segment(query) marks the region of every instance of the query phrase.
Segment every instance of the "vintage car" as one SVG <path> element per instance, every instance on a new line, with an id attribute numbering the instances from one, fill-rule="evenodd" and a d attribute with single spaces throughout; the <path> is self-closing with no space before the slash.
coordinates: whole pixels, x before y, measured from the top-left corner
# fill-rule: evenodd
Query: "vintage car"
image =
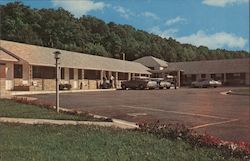
<path id="1" fill-rule="evenodd" d="M 219 81 L 217 81 L 210 79 L 200 79 L 200 80 L 192 82 L 191 85 L 191 87 L 202 88 L 213 87 L 215 88 L 222 85 L 223 84 Z"/>
<path id="2" fill-rule="evenodd" d="M 158 88 L 159 89 L 165 89 L 163 88 L 167 89 L 170 89 L 171 85 L 171 83 L 165 80 L 163 79 L 165 78 L 150 78 L 150 81 L 152 81 L 156 82 L 156 84 L 154 88 L 154 89 Z"/>
<path id="3" fill-rule="evenodd" d="M 121 84 L 121 88 L 124 89 L 144 89 L 148 88 L 147 84 L 149 83 L 149 78 L 147 77 L 133 77 L 132 79 L 127 81 L 123 81 Z"/>

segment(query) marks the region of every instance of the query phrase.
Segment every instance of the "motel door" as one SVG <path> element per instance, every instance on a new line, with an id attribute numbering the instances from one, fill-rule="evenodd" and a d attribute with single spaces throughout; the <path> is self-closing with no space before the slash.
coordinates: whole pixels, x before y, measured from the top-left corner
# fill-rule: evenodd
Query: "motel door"
<path id="1" fill-rule="evenodd" d="M 5 80 L 6 76 L 6 73 L 5 68 L 6 70 L 6 65 L 5 64 L 1 64 L 0 62 L 0 78 L 3 79 L 4 78 Z"/>
<path id="2" fill-rule="evenodd" d="M 1 93 L 4 89 L 5 91 L 5 85 L 6 87 L 5 83 L 6 75 L 6 65 L 5 64 L 1 64 L 0 62 L 0 87 Z"/>

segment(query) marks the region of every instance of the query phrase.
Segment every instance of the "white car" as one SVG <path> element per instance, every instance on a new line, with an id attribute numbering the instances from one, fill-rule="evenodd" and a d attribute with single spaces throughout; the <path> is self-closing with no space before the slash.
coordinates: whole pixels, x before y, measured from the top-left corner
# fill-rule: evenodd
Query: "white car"
<path id="1" fill-rule="evenodd" d="M 191 87 L 203 88 L 212 87 L 216 88 L 217 87 L 222 85 L 223 84 L 219 81 L 212 80 L 206 79 L 200 79 L 200 80 L 192 82 L 191 85 Z"/>
<path id="2" fill-rule="evenodd" d="M 148 81 L 147 87 L 150 89 L 162 89 L 167 88 L 165 89 L 170 89 L 171 85 L 171 83 L 167 81 L 166 81 L 162 78 L 150 78 L 149 83 Z"/>
<path id="3" fill-rule="evenodd" d="M 150 89 L 154 89 L 158 88 L 158 83 L 156 81 L 150 80 L 149 80 L 147 84 L 147 88 Z"/>

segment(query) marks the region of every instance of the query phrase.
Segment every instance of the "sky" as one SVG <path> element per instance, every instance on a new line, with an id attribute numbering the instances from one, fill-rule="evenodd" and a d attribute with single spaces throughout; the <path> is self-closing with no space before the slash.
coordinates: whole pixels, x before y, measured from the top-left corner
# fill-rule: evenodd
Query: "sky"
<path id="1" fill-rule="evenodd" d="M 76 17 L 80 17 L 83 15 L 89 15 L 94 16 L 103 20 L 106 22 L 114 22 L 120 24 L 127 24 L 139 29 L 167 38 L 171 37 L 182 43 L 192 44 L 196 46 L 204 45 L 211 49 L 216 49 L 218 48 L 230 50 L 244 50 L 249 51 L 249 0 L 18 0 L 33 8 L 55 8 L 62 7 L 72 13 Z M 15 1 L 13 0 L 0 0 L 0 4 L 4 4 Z"/>

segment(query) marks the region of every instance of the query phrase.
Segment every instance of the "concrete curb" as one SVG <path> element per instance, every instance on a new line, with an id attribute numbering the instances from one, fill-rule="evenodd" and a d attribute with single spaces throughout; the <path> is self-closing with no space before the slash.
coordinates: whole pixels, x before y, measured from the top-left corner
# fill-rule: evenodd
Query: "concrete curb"
<path id="1" fill-rule="evenodd" d="M 12 96 L 25 95 L 43 94 L 52 94 L 57 92 L 55 91 L 14 91 L 10 92 L 11 97 Z M 65 93 L 77 93 L 84 92 L 82 93 L 87 92 L 99 92 L 114 91 L 118 89 L 96 89 L 94 90 L 77 90 L 61 91 L 59 92 L 60 94 Z"/>
<path id="2" fill-rule="evenodd" d="M 227 94 L 232 95 L 237 95 L 246 96 L 250 96 L 249 94 L 241 93 L 234 92 L 230 90 L 230 91 L 227 92 Z"/>
<path id="3" fill-rule="evenodd" d="M 136 123 L 123 120 L 117 119 L 112 119 L 114 123 L 115 123 L 127 126 L 133 128 L 139 128 L 139 127 Z"/>
<path id="4" fill-rule="evenodd" d="M 114 122 L 112 123 L 118 124 L 129 127 L 134 128 L 139 128 L 138 124 L 137 126 L 136 123 L 123 120 L 119 119 L 110 118 L 111 120 Z M 79 114 L 83 113 L 85 112 L 74 110 L 73 110 L 65 108 L 60 108 L 60 111 L 67 112 L 75 112 Z M 109 117 L 98 115 L 93 114 L 89 113 L 89 114 L 95 118 L 101 118 L 108 119 Z"/>
<path id="5" fill-rule="evenodd" d="M 228 90 L 230 91 L 220 92 L 220 94 L 225 95 L 237 95 L 246 96 L 250 96 L 249 94 L 240 93 L 234 92 L 232 90 Z"/>
<path id="6" fill-rule="evenodd" d="M 106 127 L 115 127 L 125 129 L 134 129 L 135 127 L 130 126 L 118 123 L 119 122 L 101 122 L 87 121 L 83 121 L 65 120 L 57 120 L 43 119 L 39 119 L 21 118 L 14 118 L 4 117 L 0 117 L 0 122 L 3 123 L 13 123 L 24 124 L 35 125 L 39 124 L 46 125 L 44 124 L 63 125 L 90 125 Z"/>
<path id="7" fill-rule="evenodd" d="M 99 122 L 101 127 L 103 124 L 106 125 L 105 123 L 109 123 L 116 127 L 122 128 L 125 129 L 132 129 L 139 128 L 139 127 L 136 123 L 123 120 L 111 118 L 105 116 L 97 115 L 89 113 L 87 113 L 95 118 L 99 118 L 108 119 L 112 120 L 112 122 Z M 97 121 L 91 122 L 93 121 L 73 121 L 72 123 L 72 120 L 59 120 L 62 121 L 71 121 L 68 123 L 73 125 L 84 124 L 88 124 L 97 125 L 98 123 Z M 60 107 L 59 110 L 62 112 L 69 113 L 84 114 L 87 112 L 82 111 L 65 108 Z M 41 122 L 43 123 L 41 124 L 46 124 L 48 121 L 53 124 L 54 122 L 52 121 L 60 121 L 58 120 L 37 119 L 34 119 L 32 120 L 38 120 L 38 125 L 40 120 L 46 120 Z M 37 99 L 32 97 L 27 97 L 17 96 L 17 98 L 26 98 L 28 100 L 33 101 Z M 57 107 L 53 106 L 53 110 L 54 109 Z M 36 121 L 34 122 L 36 125 Z M 24 118 L 19 118 L 22 119 Z M 13 119 L 15 119 L 14 117 Z M 19 119 L 18 117 L 17 119 Z M 0 121 L 1 123 L 1 119 Z M 55 124 L 57 124 L 56 122 Z M 110 124 L 109 126 L 111 126 Z M 24 122 L 25 124 L 25 121 Z"/>

